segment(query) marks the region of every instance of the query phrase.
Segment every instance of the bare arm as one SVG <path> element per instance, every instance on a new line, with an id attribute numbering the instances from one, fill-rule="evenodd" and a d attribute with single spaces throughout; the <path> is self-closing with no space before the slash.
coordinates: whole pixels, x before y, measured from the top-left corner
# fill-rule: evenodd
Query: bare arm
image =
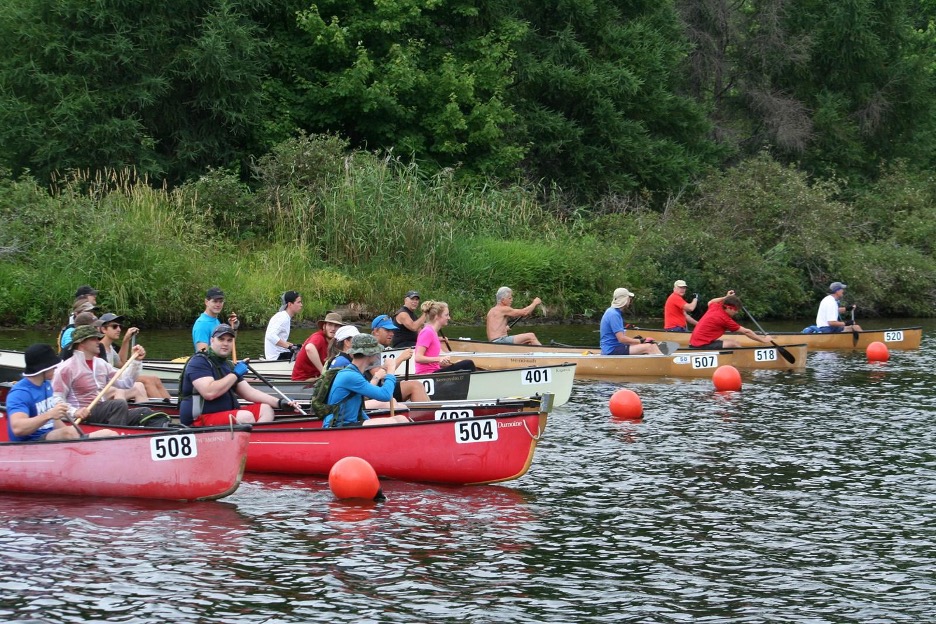
<path id="1" fill-rule="evenodd" d="M 766 344 L 770 344 L 773 339 L 773 337 L 769 335 L 762 336 L 749 329 L 744 327 L 739 327 L 738 332 L 752 339 Z"/>
<path id="2" fill-rule="evenodd" d="M 307 357 L 312 365 L 317 369 L 320 374 L 323 372 L 324 366 L 323 362 L 322 362 L 316 347 L 311 341 L 305 347 Z"/>
<path id="3" fill-rule="evenodd" d="M 198 394 L 208 401 L 213 400 L 224 394 L 238 383 L 238 377 L 232 372 L 219 379 L 216 380 L 209 376 L 202 377 L 192 381 L 193 385 Z"/>
<path id="4" fill-rule="evenodd" d="M 401 325 L 414 332 L 418 332 L 424 325 L 426 320 L 425 312 L 414 321 L 408 313 L 404 311 L 400 311 L 394 318 L 394 322 L 399 326 Z"/>
<path id="5" fill-rule="evenodd" d="M 21 412 L 16 412 L 9 415 L 10 421 L 10 426 L 14 435 L 19 436 L 26 436 L 35 432 L 50 421 L 60 421 L 68 412 L 68 404 L 63 402 L 59 402 L 51 408 L 51 409 L 32 418 L 25 413 Z"/>

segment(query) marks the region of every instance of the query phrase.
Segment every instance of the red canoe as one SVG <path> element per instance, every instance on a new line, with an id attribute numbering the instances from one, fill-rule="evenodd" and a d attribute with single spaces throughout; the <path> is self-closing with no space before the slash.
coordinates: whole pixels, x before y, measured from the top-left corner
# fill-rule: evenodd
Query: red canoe
<path id="1" fill-rule="evenodd" d="M 0 491 L 47 494 L 164 499 L 187 501 L 216 499 L 233 493 L 239 486 L 244 469 L 250 435 L 250 425 L 232 428 L 172 430 L 69 441 L 0 443 Z"/>
<path id="2" fill-rule="evenodd" d="M 366 459 L 381 477 L 410 481 L 464 485 L 490 483 L 520 478 L 529 469 L 537 443 L 547 424 L 547 412 L 529 411 L 451 420 L 433 420 L 372 426 L 321 429 L 318 422 L 302 421 L 305 426 L 292 426 L 287 422 L 258 423 L 253 426 L 248 449 L 246 470 L 253 472 L 297 474 L 326 476 L 337 461 L 350 455 Z M 131 433 L 140 432 L 140 427 L 110 427 L 115 431 Z M 85 430 L 94 429 L 93 425 L 82 425 Z"/>

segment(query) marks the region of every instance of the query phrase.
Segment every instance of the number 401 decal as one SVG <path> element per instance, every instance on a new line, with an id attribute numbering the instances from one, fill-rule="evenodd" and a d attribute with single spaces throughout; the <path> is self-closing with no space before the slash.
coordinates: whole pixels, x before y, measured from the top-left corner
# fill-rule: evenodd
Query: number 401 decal
<path id="1" fill-rule="evenodd" d="M 469 420 L 460 420 L 455 423 L 455 437 L 457 443 L 464 443 L 485 442 L 494 441 L 498 439 L 497 421 L 488 419 L 471 419 Z"/>
<path id="2" fill-rule="evenodd" d="M 181 435 L 176 435 L 155 437 L 150 439 L 151 455 L 151 459 L 157 461 L 196 457 L 197 453 L 196 437 L 192 434 L 183 434 Z"/>

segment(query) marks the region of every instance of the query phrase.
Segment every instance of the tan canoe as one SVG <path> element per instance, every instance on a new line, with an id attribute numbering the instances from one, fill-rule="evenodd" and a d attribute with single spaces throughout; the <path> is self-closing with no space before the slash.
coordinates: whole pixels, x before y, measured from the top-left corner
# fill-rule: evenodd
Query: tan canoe
<path id="1" fill-rule="evenodd" d="M 591 378 L 663 376 L 680 377 L 710 377 L 719 366 L 731 365 L 741 370 L 762 369 L 801 370 L 805 368 L 807 348 L 804 344 L 785 347 L 796 360 L 793 364 L 786 361 L 775 347 L 747 348 L 717 351 L 680 350 L 668 355 L 602 355 L 596 350 L 541 346 L 533 352 L 530 345 L 513 346 L 477 341 L 450 340 L 449 344 L 456 350 L 449 354 L 453 361 L 472 359 L 480 368 L 495 369 L 551 365 L 565 363 L 576 363 L 575 378 Z M 486 348 L 501 348 L 500 351 L 482 351 Z"/>
<path id="2" fill-rule="evenodd" d="M 770 334 L 778 345 L 787 346 L 794 344 L 806 344 L 810 350 L 859 350 L 864 351 L 871 342 L 883 342 L 890 349 L 906 350 L 920 348 L 922 336 L 922 326 L 911 327 L 857 331 L 857 342 L 853 333 L 849 331 L 831 334 L 805 334 L 798 332 L 778 332 Z M 628 327 L 628 335 L 654 339 L 658 341 L 675 341 L 682 347 L 688 347 L 690 332 L 668 332 L 661 329 L 653 329 L 637 327 Z M 756 346 L 761 344 L 743 335 L 731 333 L 726 335 L 738 340 L 744 346 Z"/>

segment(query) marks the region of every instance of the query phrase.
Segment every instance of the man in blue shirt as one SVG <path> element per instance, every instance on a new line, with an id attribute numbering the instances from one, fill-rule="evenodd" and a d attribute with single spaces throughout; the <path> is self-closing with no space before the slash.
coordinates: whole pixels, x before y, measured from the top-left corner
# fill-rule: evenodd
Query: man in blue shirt
<path id="1" fill-rule="evenodd" d="M 212 333 L 221 322 L 219 318 L 225 302 L 224 292 L 218 287 L 211 287 L 206 291 L 205 302 L 205 310 L 196 320 L 193 326 L 192 334 L 195 352 L 205 351 L 208 349 Z M 228 318 L 228 324 L 236 331 L 239 327 L 239 322 L 235 313 L 231 313 Z"/>
<path id="2" fill-rule="evenodd" d="M 330 414 L 323 420 L 323 427 L 385 424 L 410 421 L 406 416 L 394 416 L 370 419 L 363 411 L 363 402 L 365 398 L 375 399 L 381 401 L 390 401 L 393 397 L 396 380 L 394 374 L 396 363 L 394 359 L 389 359 L 381 367 L 381 353 L 383 349 L 374 336 L 369 334 L 358 334 L 353 337 L 349 354 L 352 358 L 352 362 L 337 373 L 327 399 L 328 404 L 338 404 L 337 413 Z M 372 378 L 369 382 L 363 374 L 372 371 Z"/>
<path id="3" fill-rule="evenodd" d="M 662 354 L 657 344 L 648 343 L 642 343 L 639 339 L 626 336 L 626 324 L 623 314 L 623 310 L 630 302 L 635 295 L 625 288 L 619 288 L 614 291 L 611 306 L 604 312 L 600 325 L 600 347 L 603 355 L 623 355 Z"/>
<path id="4" fill-rule="evenodd" d="M 78 430 L 73 426 L 66 424 L 63 420 L 68 414 L 68 404 L 53 395 L 51 383 L 57 365 L 61 361 L 52 347 L 46 344 L 33 344 L 24 351 L 25 367 L 23 378 L 14 385 L 7 397 L 8 428 L 10 440 L 15 442 L 47 440 L 48 441 L 78 439 L 80 435 Z M 115 434 L 109 430 L 102 430 L 91 434 L 89 437 L 103 437 Z"/>

